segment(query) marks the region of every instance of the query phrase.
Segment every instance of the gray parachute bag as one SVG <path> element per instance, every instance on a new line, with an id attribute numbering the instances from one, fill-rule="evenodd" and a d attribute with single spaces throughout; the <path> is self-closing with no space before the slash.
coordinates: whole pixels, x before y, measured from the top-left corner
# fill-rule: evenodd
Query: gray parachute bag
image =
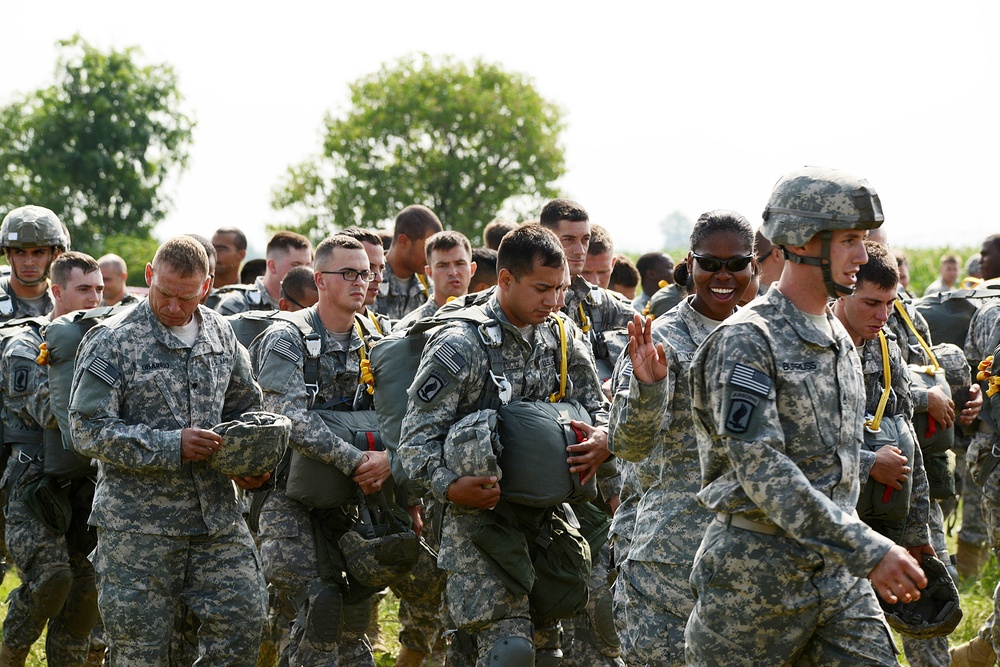
<path id="1" fill-rule="evenodd" d="M 83 477 L 94 473 L 90 459 L 77 453 L 73 447 L 69 423 L 68 412 L 76 356 L 83 337 L 91 328 L 114 317 L 121 316 L 130 311 L 135 304 L 98 307 L 84 311 L 78 311 L 64 315 L 52 321 L 44 330 L 44 337 L 48 355 L 48 376 L 51 407 L 59 426 L 58 432 L 50 434 L 47 430 L 44 445 L 44 469 L 46 474 L 69 479 Z"/>

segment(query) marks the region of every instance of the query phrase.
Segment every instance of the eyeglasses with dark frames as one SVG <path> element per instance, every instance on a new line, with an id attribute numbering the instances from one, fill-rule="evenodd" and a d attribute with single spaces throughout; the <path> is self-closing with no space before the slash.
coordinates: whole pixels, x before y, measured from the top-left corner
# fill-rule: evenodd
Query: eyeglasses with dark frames
<path id="1" fill-rule="evenodd" d="M 375 273 L 370 270 L 361 271 L 347 269 L 349 270 L 335 271 L 320 271 L 317 273 L 340 275 L 345 281 L 352 282 L 359 278 L 366 282 L 372 281 L 375 277 Z"/>
<path id="2" fill-rule="evenodd" d="M 738 272 L 744 270 L 750 263 L 753 259 L 753 255 L 741 256 L 731 258 L 727 260 L 721 260 L 717 258 L 692 253 L 692 256 L 696 261 L 701 269 L 710 272 L 718 272 L 724 265 L 729 272 Z"/>

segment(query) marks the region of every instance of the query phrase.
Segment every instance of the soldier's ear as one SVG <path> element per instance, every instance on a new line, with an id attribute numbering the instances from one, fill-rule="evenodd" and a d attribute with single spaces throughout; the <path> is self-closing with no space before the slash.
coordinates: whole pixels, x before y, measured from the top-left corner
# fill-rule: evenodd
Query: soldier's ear
<path id="1" fill-rule="evenodd" d="M 147 263 L 145 269 L 145 279 L 147 286 L 151 286 L 151 282 L 153 275 L 153 268 L 151 263 Z"/>

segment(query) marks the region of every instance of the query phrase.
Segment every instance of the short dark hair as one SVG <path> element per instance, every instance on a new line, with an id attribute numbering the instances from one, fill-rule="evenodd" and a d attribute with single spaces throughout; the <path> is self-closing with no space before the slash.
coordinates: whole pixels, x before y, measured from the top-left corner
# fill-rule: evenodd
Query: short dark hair
<path id="1" fill-rule="evenodd" d="M 53 262 L 51 268 L 51 278 L 53 283 L 65 287 L 73 270 L 77 268 L 85 275 L 100 270 L 100 266 L 94 258 L 84 253 L 73 251 L 67 251 L 60 254 Z"/>
<path id="2" fill-rule="evenodd" d="M 495 250 L 499 247 L 499 243 L 506 234 L 518 228 L 519 224 L 517 222 L 500 219 L 494 219 L 485 226 L 483 232 L 483 239 L 485 247 Z"/>
<path id="3" fill-rule="evenodd" d="M 434 233 L 442 230 L 443 226 L 438 217 L 431 209 L 422 205 L 411 205 L 404 208 L 395 218 L 393 237 L 393 243 L 397 240 L 400 234 L 404 234 L 412 240 L 424 238 L 430 233 Z"/>
<path id="4" fill-rule="evenodd" d="M 376 246 L 382 246 L 382 240 L 380 236 L 372 230 L 355 227 L 351 227 L 346 229 L 338 231 L 337 234 L 351 237 L 360 242 Z"/>
<path id="5" fill-rule="evenodd" d="M 589 216 L 584 208 L 577 202 L 567 199 L 554 199 L 547 203 L 543 208 L 541 212 L 539 221 L 542 226 L 551 229 L 556 229 L 560 220 L 567 220 L 572 222 L 583 221 L 589 221 Z"/>
<path id="6" fill-rule="evenodd" d="M 476 265 L 476 270 L 472 277 L 470 284 L 481 283 L 487 283 L 495 286 L 497 279 L 497 251 L 489 248 L 473 248 L 472 253 L 472 260 Z"/>
<path id="7" fill-rule="evenodd" d="M 471 257 L 472 249 L 471 244 L 468 238 L 460 232 L 449 230 L 438 232 L 427 238 L 425 242 L 425 256 L 429 265 L 431 253 L 435 251 L 448 250 L 458 247 L 463 247 Z"/>
<path id="8" fill-rule="evenodd" d="M 236 227 L 232 226 L 228 226 L 226 227 L 221 227 L 216 230 L 215 234 L 228 234 L 234 236 L 234 245 L 237 250 L 247 250 L 247 238 L 243 231 Z"/>
<path id="9" fill-rule="evenodd" d="M 388 251 L 391 245 L 393 238 L 393 233 L 386 230 L 378 230 L 377 234 L 380 238 L 383 246 L 383 250 Z"/>
<path id="10" fill-rule="evenodd" d="M 240 271 L 240 280 L 241 284 L 250 284 L 254 283 L 256 278 L 265 275 L 266 271 L 266 260 L 262 258 L 254 258 L 246 261 Z"/>
<path id="11" fill-rule="evenodd" d="M 335 249 L 339 248 L 365 250 L 361 242 L 349 236 L 336 234 L 323 240 L 319 245 L 316 250 L 314 261 L 314 265 L 318 268 L 331 257 Z"/>
<path id="12" fill-rule="evenodd" d="M 197 234 L 187 234 L 185 235 L 195 240 L 201 244 L 205 250 L 209 260 L 210 268 L 212 264 L 217 261 L 217 252 L 213 244 L 207 239 Z"/>
<path id="13" fill-rule="evenodd" d="M 566 261 L 564 250 L 558 237 L 551 231 L 539 225 L 530 224 L 521 226 L 504 237 L 497 252 L 497 272 L 505 268 L 517 279 L 534 271 L 537 264 L 549 268 L 562 268 Z"/>
<path id="14" fill-rule="evenodd" d="M 266 256 L 270 257 L 274 251 L 280 250 L 282 251 L 308 249 L 312 249 L 310 241 L 304 236 L 295 232 L 285 231 L 279 231 L 274 234 L 268 242 L 266 248 Z"/>
<path id="15" fill-rule="evenodd" d="M 306 300 L 305 297 L 306 292 L 316 292 L 317 289 L 314 278 L 314 270 L 308 266 L 296 266 L 288 271 L 281 283 L 281 291 L 288 297 L 294 301 L 300 303 Z"/>
<path id="16" fill-rule="evenodd" d="M 593 256 L 597 256 L 614 252 L 614 245 L 612 237 L 610 233 L 607 229 L 600 225 L 592 224 L 590 239 L 588 247 L 588 255 Z"/>
<path id="17" fill-rule="evenodd" d="M 896 259 L 891 252 L 881 244 L 866 240 L 864 244 L 868 257 L 868 261 L 860 266 L 856 276 L 858 287 L 863 282 L 871 283 L 880 289 L 894 289 L 898 285 L 899 275 Z"/>
<path id="18" fill-rule="evenodd" d="M 764 236 L 762 232 L 758 229 L 755 234 L 754 241 L 754 254 L 758 261 L 761 261 L 769 255 L 775 246 Z"/>
<path id="19" fill-rule="evenodd" d="M 187 235 L 170 238 L 158 248 L 151 261 L 154 272 L 164 263 L 168 265 L 182 277 L 189 277 L 200 273 L 207 279 L 209 271 L 208 255 L 201 243 Z"/>
<path id="20" fill-rule="evenodd" d="M 701 214 L 695 223 L 690 236 L 690 251 L 694 252 L 711 236 L 717 233 L 731 233 L 737 236 L 743 244 L 748 254 L 752 254 L 754 250 L 754 231 L 750 222 L 741 214 L 735 211 L 723 209 L 718 209 Z M 680 262 L 674 270 L 674 281 L 680 285 L 686 285 L 689 277 L 689 271 L 686 262 Z"/>
<path id="21" fill-rule="evenodd" d="M 615 264 L 612 270 L 609 281 L 609 288 L 613 289 L 613 286 L 620 285 L 627 287 L 637 287 L 640 279 L 640 273 L 636 266 L 627 256 L 621 255 L 617 255 Z"/>

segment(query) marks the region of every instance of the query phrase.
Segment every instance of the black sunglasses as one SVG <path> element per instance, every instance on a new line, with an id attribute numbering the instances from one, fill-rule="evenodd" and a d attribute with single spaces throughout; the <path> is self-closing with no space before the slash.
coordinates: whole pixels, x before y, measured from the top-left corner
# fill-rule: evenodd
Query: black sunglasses
<path id="1" fill-rule="evenodd" d="M 700 255 L 692 253 L 692 256 L 696 261 L 701 269 L 710 272 L 718 272 L 724 265 L 729 272 L 738 272 L 744 270 L 750 263 L 753 259 L 753 255 L 742 256 L 731 258 L 727 260 L 722 260 L 712 257 Z"/>

